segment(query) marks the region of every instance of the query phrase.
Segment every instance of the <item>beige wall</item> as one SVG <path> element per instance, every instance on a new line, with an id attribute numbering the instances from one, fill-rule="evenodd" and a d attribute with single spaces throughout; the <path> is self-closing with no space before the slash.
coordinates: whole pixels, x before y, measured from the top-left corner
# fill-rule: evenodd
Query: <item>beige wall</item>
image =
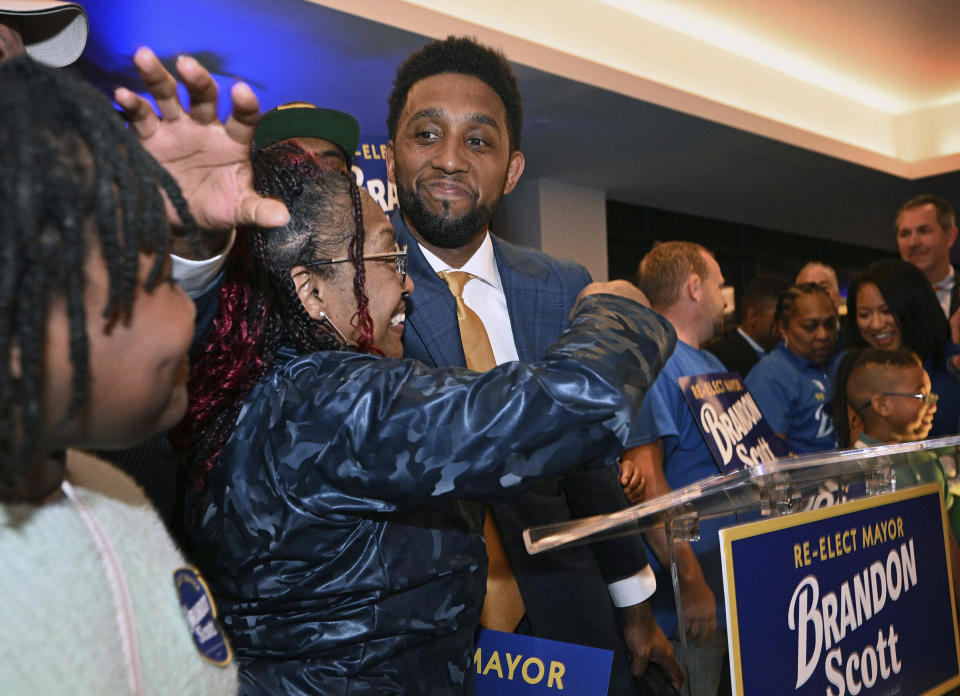
<path id="1" fill-rule="evenodd" d="M 505 198 L 494 224 L 495 232 L 512 242 L 539 249 L 552 256 L 575 260 L 588 268 L 594 280 L 606 280 L 608 276 L 606 233 L 606 207 L 604 190 L 587 188 L 542 178 L 523 179 L 515 190 Z"/>

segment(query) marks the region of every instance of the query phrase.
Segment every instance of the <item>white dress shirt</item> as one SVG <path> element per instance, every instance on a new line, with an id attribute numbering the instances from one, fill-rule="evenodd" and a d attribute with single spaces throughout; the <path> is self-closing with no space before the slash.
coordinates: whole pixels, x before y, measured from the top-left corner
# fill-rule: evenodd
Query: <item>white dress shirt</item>
<path id="1" fill-rule="evenodd" d="M 475 276 L 466 283 L 463 292 L 464 303 L 479 316 L 488 335 L 497 364 L 519 360 L 506 300 L 489 232 L 474 255 L 460 268 L 453 268 L 420 244 L 421 251 L 433 270 L 438 273 L 444 271 L 465 271 Z M 607 584 L 613 606 L 624 607 L 640 603 L 652 595 L 657 586 L 653 571 L 649 565 L 632 576 Z"/>
<path id="2" fill-rule="evenodd" d="M 762 357 L 766 354 L 766 351 L 750 336 L 740 328 L 738 326 L 737 331 L 757 354 Z"/>
<path id="3" fill-rule="evenodd" d="M 188 259 L 171 254 L 171 275 L 173 279 L 191 298 L 195 299 L 205 293 L 217 280 L 235 241 L 236 231 L 233 230 L 224 249 L 216 256 L 207 259 L 197 260 Z"/>
<path id="4" fill-rule="evenodd" d="M 933 286 L 938 300 L 947 318 L 951 318 L 949 313 L 951 296 L 955 282 L 954 271 L 953 267 L 951 267 L 948 275 L 940 280 Z"/>

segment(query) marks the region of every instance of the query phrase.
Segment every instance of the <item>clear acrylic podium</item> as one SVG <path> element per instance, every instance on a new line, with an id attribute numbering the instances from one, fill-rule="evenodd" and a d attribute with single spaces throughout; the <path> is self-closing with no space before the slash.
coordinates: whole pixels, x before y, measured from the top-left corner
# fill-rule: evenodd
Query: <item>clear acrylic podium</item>
<path id="1" fill-rule="evenodd" d="M 738 518 L 749 513 L 750 519 L 780 516 L 872 495 L 879 495 L 930 481 L 914 475 L 919 468 L 930 468 L 931 462 L 938 463 L 950 487 L 960 496 L 960 480 L 958 476 L 960 435 L 948 438 L 784 458 L 724 475 L 713 476 L 667 494 L 614 513 L 530 528 L 523 532 L 528 553 L 537 554 L 568 546 L 591 543 L 630 534 L 635 534 L 662 527 L 667 535 L 674 592 L 679 627 L 685 625 L 673 542 L 699 541 L 699 522 L 705 519 L 733 515 Z M 682 631 L 678 631 L 682 653 L 677 656 L 686 673 L 686 642 Z"/>

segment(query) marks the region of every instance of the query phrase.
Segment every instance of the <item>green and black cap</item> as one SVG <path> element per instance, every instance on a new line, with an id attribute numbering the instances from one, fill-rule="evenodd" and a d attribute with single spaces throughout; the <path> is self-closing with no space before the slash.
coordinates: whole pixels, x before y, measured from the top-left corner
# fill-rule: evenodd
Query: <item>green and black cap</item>
<path id="1" fill-rule="evenodd" d="M 314 137 L 330 141 L 342 149 L 346 157 L 347 164 L 350 165 L 359 141 L 359 125 L 357 120 L 349 114 L 336 110 L 321 108 L 307 102 L 291 102 L 275 107 L 263 115 L 255 131 L 253 140 L 255 149 L 259 150 L 279 141 L 300 137 Z"/>

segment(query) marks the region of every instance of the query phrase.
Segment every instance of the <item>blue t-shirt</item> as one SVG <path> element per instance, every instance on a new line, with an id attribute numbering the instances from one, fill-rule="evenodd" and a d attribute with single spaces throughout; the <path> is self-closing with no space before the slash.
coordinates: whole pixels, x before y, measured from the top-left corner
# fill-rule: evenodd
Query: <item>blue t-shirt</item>
<path id="1" fill-rule="evenodd" d="M 765 418 L 776 433 L 784 435 L 797 453 L 823 451 L 836 448 L 835 432 L 829 406 L 831 394 L 832 373 L 840 356 L 835 356 L 828 363 L 826 371 L 816 364 L 798 356 L 781 343 L 757 363 L 746 378 L 745 383 Z"/>
<path id="2" fill-rule="evenodd" d="M 664 453 L 663 467 L 665 478 L 672 489 L 681 488 L 692 483 L 721 473 L 702 436 L 678 383 L 679 377 L 728 371 L 714 355 L 678 340 L 675 350 L 644 400 L 627 440 L 627 448 L 648 444 L 662 438 Z M 718 626 L 725 626 L 724 600 L 718 530 L 735 522 L 735 518 L 731 516 L 700 521 L 700 541 L 691 543 L 707 582 L 717 601 Z M 657 578 L 657 590 L 650 600 L 656 619 L 668 637 L 674 637 L 677 626 L 675 603 L 669 569 L 663 568 L 651 551 L 648 558 Z"/>

